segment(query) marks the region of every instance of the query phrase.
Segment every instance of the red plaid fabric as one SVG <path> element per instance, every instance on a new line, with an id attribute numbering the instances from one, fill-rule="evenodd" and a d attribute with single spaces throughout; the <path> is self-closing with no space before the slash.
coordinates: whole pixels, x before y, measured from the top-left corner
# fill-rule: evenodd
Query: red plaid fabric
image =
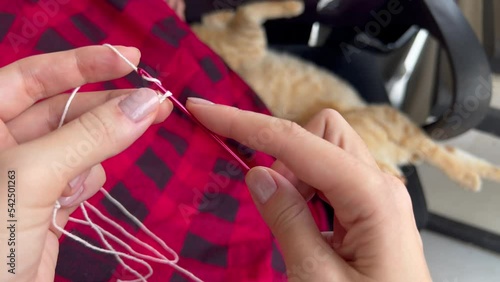
<path id="1" fill-rule="evenodd" d="M 286 279 L 284 263 L 272 235 L 255 208 L 245 185 L 242 172 L 228 154 L 222 150 L 200 129 L 177 110 L 164 123 L 152 127 L 126 151 L 104 163 L 107 176 L 106 189 L 154 232 L 181 255 L 179 264 L 205 281 L 280 281 Z M 0 67 L 30 55 L 57 51 L 89 45 L 106 43 L 138 47 L 142 53 L 141 66 L 156 77 L 184 103 L 189 96 L 203 97 L 217 103 L 268 114 L 267 109 L 247 85 L 225 65 L 223 61 L 197 39 L 185 24 L 178 19 L 162 0 L 109 0 L 105 1 L 79 0 L 4 1 L 0 6 Z M 121 268 L 113 257 L 94 252 L 67 238 L 62 238 L 55 281 L 112 281 L 135 278 Z M 89 201 L 140 239 L 157 247 L 135 224 L 126 218 L 99 193 Z M 84 86 L 82 91 L 148 86 L 133 72 L 123 79 Z M 187 281 L 184 277 L 167 266 L 153 263 L 154 275 L 149 281 Z M 274 159 L 266 155 L 250 150 L 230 140 L 233 147 L 245 155 L 250 164 L 270 165 Z M 69 223 L 66 229 L 97 245 L 103 246 L 90 229 Z M 321 229 L 328 228 L 321 204 L 311 204 L 311 209 Z M 73 216 L 83 218 L 78 210 Z"/>

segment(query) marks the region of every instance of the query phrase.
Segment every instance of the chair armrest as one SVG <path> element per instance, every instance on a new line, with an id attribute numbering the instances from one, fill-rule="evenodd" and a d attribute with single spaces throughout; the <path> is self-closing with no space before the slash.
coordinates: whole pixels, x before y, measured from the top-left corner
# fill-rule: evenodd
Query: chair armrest
<path id="1" fill-rule="evenodd" d="M 491 72 L 485 52 L 474 32 L 458 7 L 452 0 L 424 0 L 417 1 L 415 9 L 419 9 L 421 16 L 416 24 L 426 29 L 438 40 L 445 49 L 450 62 L 453 79 L 453 93 L 452 102 L 447 111 L 434 122 L 424 127 L 427 132 L 435 139 L 447 139 L 458 135 L 478 125 L 486 115 L 490 104 L 492 91 L 491 78 Z"/>
<path id="2" fill-rule="evenodd" d="M 471 27 L 456 4 L 453 0 L 382 0 L 383 6 L 380 0 L 358 0 L 354 1 L 340 1 L 337 8 L 318 12 L 318 20 L 322 23 L 333 27 L 351 25 L 351 29 L 358 30 L 352 37 L 351 44 L 367 51 L 377 51 L 383 53 L 388 53 L 404 45 L 405 30 L 410 31 L 413 25 L 428 30 L 431 35 L 437 39 L 445 51 L 450 61 L 453 83 L 451 103 L 441 116 L 423 128 L 435 139 L 447 139 L 458 135 L 478 125 L 485 116 L 489 107 L 492 89 L 489 64 L 484 50 Z M 363 13 L 359 14 L 343 13 L 345 17 L 351 17 L 345 20 L 339 15 L 339 11 L 354 11 L 359 8 Z M 371 29 L 372 34 L 364 31 Z M 366 39 L 362 43 L 359 38 Z M 367 11 L 367 6 L 372 9 Z"/>
<path id="3" fill-rule="evenodd" d="M 447 110 L 433 122 L 423 127 L 433 139 L 447 139 L 463 133 L 479 124 L 486 114 L 490 103 L 492 90 L 489 64 L 484 50 L 470 26 L 460 10 L 453 0 L 340 0 L 332 2 L 330 9 L 320 12 L 315 10 L 316 0 L 305 0 L 307 8 L 305 14 L 296 19 L 275 21 L 267 24 L 268 30 L 268 35 L 281 35 L 269 38 L 271 44 L 296 43 L 299 32 L 297 27 L 291 28 L 291 24 L 295 23 L 299 26 L 304 26 L 304 34 L 299 41 L 305 42 L 311 23 L 317 21 L 336 28 L 334 43 L 349 41 L 356 43 L 358 32 L 377 20 L 378 12 L 385 10 L 386 16 L 389 12 L 389 18 L 382 19 L 383 23 L 378 18 L 380 31 L 378 35 L 380 42 L 374 41 L 373 45 L 363 43 L 363 48 L 367 50 L 377 50 L 387 53 L 402 46 L 411 36 L 412 32 L 405 32 L 415 25 L 428 30 L 430 34 L 437 39 L 446 52 L 450 62 L 453 81 L 452 98 Z M 274 29 L 270 27 L 276 22 L 279 23 Z M 188 3 L 195 0 L 186 0 Z M 245 0 L 236 4 L 249 1 Z"/>

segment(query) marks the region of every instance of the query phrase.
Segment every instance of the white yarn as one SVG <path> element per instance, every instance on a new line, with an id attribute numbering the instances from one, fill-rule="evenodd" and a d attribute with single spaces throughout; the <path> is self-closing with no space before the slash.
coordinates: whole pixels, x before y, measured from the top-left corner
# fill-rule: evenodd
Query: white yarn
<path id="1" fill-rule="evenodd" d="M 69 98 L 65 106 L 63 113 L 63 118 L 61 118 L 59 123 L 58 128 L 62 127 L 63 124 L 68 111 L 69 111 L 69 108 L 73 100 L 81 87 L 78 87 L 74 89 Z"/>
<path id="2" fill-rule="evenodd" d="M 107 43 L 102 45 L 105 46 L 109 48 L 116 54 L 126 63 L 136 72 L 138 72 L 138 68 L 129 60 L 115 48 L 115 47 Z M 145 76 L 141 74 L 142 79 L 147 80 L 145 81 L 156 83 L 162 85 L 161 81 L 159 79 Z M 161 104 L 166 98 L 167 98 L 173 95 L 170 91 L 158 95 Z"/>
<path id="3" fill-rule="evenodd" d="M 147 262 L 143 261 L 145 260 L 138 259 L 128 254 L 115 251 L 114 249 L 110 250 L 97 247 L 91 244 L 77 236 L 65 230 L 58 225 L 56 221 L 57 212 L 61 207 L 57 201 L 54 210 L 52 219 L 52 223 L 55 228 L 63 234 L 72 239 L 82 244 L 86 247 L 95 251 L 108 254 L 112 254 L 116 256 L 122 256 L 142 264 L 146 266 L 151 274 L 153 271 L 151 267 Z M 142 278 L 142 281 L 148 281 L 142 275 L 136 272 L 136 271 L 125 265 L 123 266 L 128 269 L 133 273 L 137 275 L 138 277 Z M 109 245 L 106 240 L 104 240 L 106 245 Z M 102 236 L 98 230 L 98 235 Z M 88 222 L 91 227 L 92 223 Z M 83 206 L 80 204 L 80 208 Z M 87 218 L 86 212 L 84 212 Z M 95 231 L 95 226 L 93 228 Z"/>
<path id="4" fill-rule="evenodd" d="M 105 46 L 111 49 L 112 50 L 135 71 L 137 72 L 138 70 L 137 66 L 136 66 L 131 62 L 122 54 L 113 46 L 109 44 L 105 43 L 107 44 L 103 44 L 103 46 Z"/>
<path id="5" fill-rule="evenodd" d="M 138 225 L 143 232 L 161 246 L 164 250 L 172 255 L 173 259 L 169 260 L 162 254 L 152 246 L 140 240 L 128 232 L 121 226 L 108 217 L 107 217 L 91 204 L 86 201 L 80 203 L 79 208 L 82 210 L 85 220 L 69 217 L 69 221 L 88 226 L 95 231 L 107 249 L 98 247 L 93 245 L 79 237 L 65 230 L 58 225 L 56 220 L 57 212 L 61 207 L 60 203 L 56 201 L 53 212 L 52 219 L 52 224 L 58 231 L 88 248 L 98 252 L 114 255 L 120 265 L 138 278 L 131 280 L 117 280 L 125 282 L 144 282 L 153 275 L 153 268 L 146 260 L 162 264 L 169 265 L 194 281 L 199 282 L 203 281 L 187 270 L 177 265 L 179 258 L 178 254 L 134 216 L 119 202 L 110 195 L 102 186 L 99 191 L 128 218 Z M 155 257 L 137 252 L 129 245 L 108 231 L 93 222 L 89 216 L 86 208 L 88 208 L 102 220 L 118 230 L 123 236 L 150 251 L 157 257 Z M 58 128 L 62 126 L 68 113 L 69 108 L 80 88 L 76 87 L 72 92 L 65 106 Z M 146 267 L 149 271 L 145 276 L 141 274 L 124 262 L 122 258 L 128 259 L 136 262 Z M 108 44 L 103 44 L 112 50 L 130 66 L 134 71 L 138 72 L 138 68 L 133 64 L 113 46 Z M 109 242 L 107 237 L 125 249 L 133 255 L 115 250 Z M 162 95 L 158 95 L 160 103 L 173 94 L 169 90 Z M 161 84 L 160 80 L 142 75 L 142 78 L 147 81 Z"/>

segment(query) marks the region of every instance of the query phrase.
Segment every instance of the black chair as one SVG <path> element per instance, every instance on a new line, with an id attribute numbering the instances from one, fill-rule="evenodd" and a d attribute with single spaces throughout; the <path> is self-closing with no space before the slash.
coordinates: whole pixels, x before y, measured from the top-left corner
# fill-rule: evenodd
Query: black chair
<path id="1" fill-rule="evenodd" d="M 457 136 L 479 125 L 488 112 L 492 90 L 489 63 L 483 48 L 460 10 L 453 0 L 408 0 L 404 1 L 388 0 L 335 0 L 318 12 L 315 1 L 309 1 L 304 14 L 296 19 L 275 21 L 267 23 L 268 39 L 280 49 L 292 52 L 331 70 L 351 83 L 367 101 L 377 103 L 390 103 L 385 83 L 393 73 L 384 68 L 384 57 L 389 56 L 412 44 L 416 33 L 420 29 L 426 29 L 439 44 L 436 72 L 429 114 L 435 117 L 433 122 L 421 124 L 432 138 L 445 139 Z M 419 228 L 432 230 L 485 248 L 500 253 L 500 236 L 444 217 L 428 211 L 425 196 L 415 167 L 410 166 L 402 168 L 408 180 L 407 187 L 412 199 L 416 221 Z M 332 29 L 322 46 L 311 48 L 305 45 L 309 36 L 312 22 L 318 22 Z M 442 74 L 444 69 L 449 72 L 450 79 Z M 427 93 L 412 93 L 419 96 Z M 421 97 L 411 97 L 415 100 Z"/>
<path id="2" fill-rule="evenodd" d="M 433 139 L 447 139 L 457 136 L 478 125 L 488 112 L 492 90 L 489 64 L 483 48 L 459 8 L 453 0 L 333 0 L 321 9 L 317 8 L 319 0 L 305 0 L 305 12 L 298 18 L 270 21 L 265 24 L 269 42 L 271 47 L 296 54 L 332 71 L 352 84 L 366 101 L 374 103 L 390 103 L 386 84 L 390 77 L 395 75 L 395 68 L 384 67 L 388 57 L 408 48 L 413 42 L 419 30 L 424 29 L 439 43 L 439 54 L 444 54 L 444 59 L 436 61 L 437 69 L 442 69 L 449 65 L 450 81 L 436 72 L 436 78 L 431 96 L 428 115 L 433 117 L 432 122 L 421 122 L 422 126 Z M 412 199 L 417 224 L 419 228 L 427 228 L 500 252 L 500 238 L 489 233 L 458 223 L 428 212 L 425 197 L 415 168 L 410 166 L 403 169 L 408 179 L 408 189 Z M 227 0 L 187 0 L 187 21 L 198 21 L 201 14 L 216 9 L 233 8 L 246 2 Z M 312 27 L 316 23 L 331 30 L 320 46 L 311 47 L 308 44 Z M 427 93 L 412 93 L 419 96 Z M 414 100 L 421 97 L 410 97 Z"/>
<path id="3" fill-rule="evenodd" d="M 306 11 L 300 18 L 267 22 L 267 30 L 270 43 L 281 49 L 286 49 L 333 71 L 353 84 L 364 98 L 370 102 L 389 102 L 384 83 L 384 71 L 381 65 L 382 54 L 389 54 L 397 51 L 409 43 L 419 28 L 426 29 L 437 40 L 447 56 L 451 68 L 452 86 L 448 93 L 435 92 L 433 102 L 440 102 L 440 105 L 433 105 L 436 118 L 433 122 L 422 126 L 434 139 L 446 139 L 457 136 L 478 125 L 487 113 L 491 97 L 491 82 L 489 64 L 483 48 L 466 20 L 453 0 L 340 0 L 332 2 L 318 12 L 315 1 L 307 1 Z M 322 46 L 310 49 L 306 45 L 313 22 L 318 22 L 332 29 L 330 35 Z M 452 95 L 443 99 L 440 95 Z"/>

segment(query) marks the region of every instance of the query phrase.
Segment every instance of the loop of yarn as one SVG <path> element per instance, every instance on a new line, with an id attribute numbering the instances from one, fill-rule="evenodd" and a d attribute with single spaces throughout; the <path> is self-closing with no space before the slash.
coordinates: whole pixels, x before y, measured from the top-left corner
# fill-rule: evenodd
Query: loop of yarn
<path id="1" fill-rule="evenodd" d="M 155 83 L 161 85 L 162 85 L 161 81 L 157 78 L 149 77 L 139 73 L 139 68 L 138 68 L 129 60 L 122 54 L 113 46 L 107 43 L 102 45 L 105 46 L 109 48 L 116 54 L 126 63 L 137 73 L 140 74 L 141 78 L 149 82 Z M 166 92 L 162 94 L 158 94 L 159 100 L 160 98 L 160 103 L 161 103 L 167 98 L 173 95 L 170 91 L 166 91 Z"/>
<path id="2" fill-rule="evenodd" d="M 133 215 L 118 201 L 111 196 L 102 186 L 99 191 L 128 218 L 134 222 L 139 228 L 144 233 L 162 247 L 163 250 L 170 254 L 173 258 L 169 259 L 162 254 L 152 246 L 140 240 L 136 237 L 128 232 L 121 226 L 98 210 L 95 206 L 85 201 L 79 205 L 85 220 L 69 217 L 69 221 L 83 225 L 88 226 L 95 231 L 106 248 L 98 247 L 67 231 L 58 225 L 56 219 L 58 210 L 62 208 L 60 204 L 57 200 L 54 206 L 52 218 L 52 224 L 57 230 L 66 236 L 97 252 L 113 255 L 122 267 L 137 277 L 137 279 L 131 280 L 117 280 L 125 282 L 144 282 L 153 275 L 153 269 L 147 261 L 168 265 L 192 280 L 198 282 L 203 282 L 192 273 L 178 265 L 179 258 L 178 254 L 161 239 L 151 231 L 138 219 Z M 129 245 L 102 227 L 94 223 L 87 212 L 87 208 L 93 212 L 99 218 L 116 229 L 125 237 L 153 253 L 154 256 L 143 254 L 136 251 Z M 65 106 L 58 128 L 63 125 L 69 110 L 69 108 L 80 88 L 76 87 L 72 92 Z M 146 267 L 149 272 L 145 275 L 140 273 L 125 262 L 123 259 L 128 259 Z M 103 44 L 112 50 L 131 67 L 137 73 L 139 69 L 114 47 L 114 46 L 107 44 Z M 162 94 L 158 94 L 160 103 L 173 94 L 169 90 Z M 128 253 L 117 251 L 110 243 L 108 239 L 123 247 Z M 144 80 L 162 85 L 158 79 L 141 75 Z"/>
<path id="3" fill-rule="evenodd" d="M 229 154 L 240 164 L 244 171 L 244 172 L 248 172 L 250 169 L 248 165 L 233 151 L 223 142 L 219 136 L 212 132 L 208 129 L 201 123 L 174 97 L 170 91 L 163 87 L 161 81 L 156 78 L 152 77 L 148 72 L 141 68 L 136 67 L 126 58 L 113 46 L 108 44 L 103 44 L 112 50 L 129 65 L 145 80 L 154 83 L 157 87 L 163 91 L 163 94 L 158 94 L 161 103 L 167 98 L 169 98 L 175 107 L 176 107 L 191 119 L 195 123 L 197 124 L 220 145 L 222 149 L 223 149 Z"/>

